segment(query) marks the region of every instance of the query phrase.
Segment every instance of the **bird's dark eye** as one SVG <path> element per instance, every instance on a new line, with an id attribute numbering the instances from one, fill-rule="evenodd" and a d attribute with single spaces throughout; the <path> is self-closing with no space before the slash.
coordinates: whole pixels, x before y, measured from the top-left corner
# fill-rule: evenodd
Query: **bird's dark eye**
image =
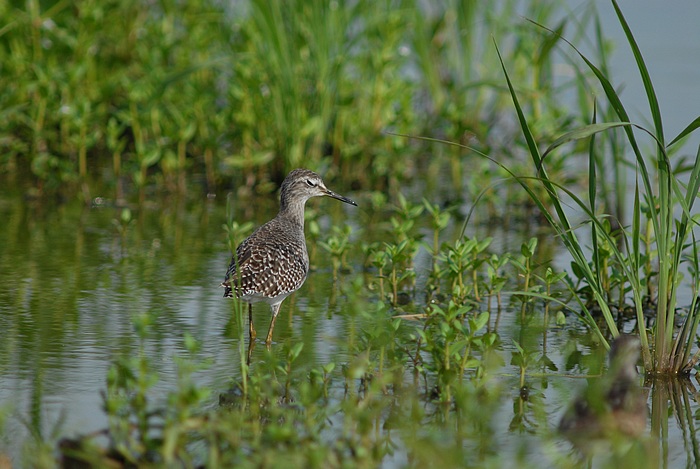
<path id="1" fill-rule="evenodd" d="M 315 187 L 316 185 L 317 184 L 313 181 L 309 179 L 306 180 L 307 185 L 311 187 Z"/>

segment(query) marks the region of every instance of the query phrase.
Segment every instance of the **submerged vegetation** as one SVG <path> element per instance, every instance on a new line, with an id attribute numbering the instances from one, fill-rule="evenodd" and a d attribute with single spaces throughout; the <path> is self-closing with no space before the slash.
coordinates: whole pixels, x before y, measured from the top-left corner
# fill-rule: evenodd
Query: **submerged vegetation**
<path id="1" fill-rule="evenodd" d="M 133 263 L 141 281 L 158 284 L 143 294 L 156 299 L 146 313 L 135 300 L 126 347 L 110 359 L 103 396 L 106 429 L 52 440 L 31 422 L 35 442 L 26 458 L 33 467 L 53 467 L 57 456 L 64 467 L 252 467 L 284 465 L 309 467 L 444 466 L 572 466 L 591 456 L 558 446 L 557 415 L 546 403 L 554 390 L 567 399 L 576 392 L 561 383 L 562 375 L 601 376 L 605 347 L 622 332 L 639 335 L 647 378 L 678 377 L 651 385 L 651 436 L 614 438 L 605 463 L 653 467 L 667 455 L 669 419 L 693 426 L 692 385 L 685 379 L 696 366 L 700 261 L 696 246 L 693 205 L 700 189 L 700 154 L 690 161 L 674 161 L 685 138 L 700 126 L 700 118 L 667 142 L 655 91 L 641 52 L 616 2 L 612 2 L 637 63 L 649 103 L 651 128 L 632 122 L 607 68 L 608 47 L 593 7 L 573 20 L 561 20 L 557 2 L 446 2 L 436 5 L 418 1 L 292 2 L 141 1 L 44 3 L 31 0 L 0 5 L 0 85 L 0 177 L 4 183 L 18 182 L 28 200 L 79 199 L 97 208 L 116 207 L 111 248 L 116 279 L 98 270 L 100 288 L 110 289 Z M 336 216 L 332 228 L 318 211 L 307 211 L 310 262 L 331 285 L 322 307 L 301 305 L 319 318 L 339 317 L 344 330 L 316 332 L 310 337 L 330 336 L 321 353 L 290 325 L 269 351 L 246 342 L 247 316 L 236 301 L 225 329 L 238 370 L 226 391 L 202 384 L 197 377 L 212 366 L 212 354 L 202 353 L 207 338 L 177 331 L 172 386 L 158 390 L 163 373 L 151 350 L 163 355 L 157 324 L 171 317 L 158 296 L 184 278 L 207 277 L 182 265 L 173 278 L 162 280 L 156 260 L 161 240 L 144 243 L 143 225 L 149 202 L 196 201 L 235 189 L 219 212 L 229 251 L 253 229 L 250 194 L 270 192 L 290 169 L 302 166 L 321 170 L 357 190 L 363 210 L 349 221 Z M 494 225 L 527 224 L 516 243 L 494 240 Z M 45 270 L 71 277 L 41 249 L 36 284 L 46 285 Z M 563 272 L 552 266 L 553 238 L 568 250 L 572 266 Z M 581 54 L 575 46 L 592 29 L 595 57 Z M 24 285 L 7 302 L 20 309 L 31 293 Z M 693 430 L 683 433 L 689 459 L 699 446 Z M 512 415 L 504 431 L 495 417 L 512 400 Z M 547 338 L 558 336 L 561 362 L 552 361 Z M 564 79 L 554 69 L 563 59 L 573 73 Z M 626 202 L 626 178 L 634 178 L 632 206 Z M 19 252 L 26 245 L 19 235 L 5 244 Z M 206 248 L 184 242 L 180 233 L 176 250 Z M 209 226 L 210 214 L 203 208 L 196 226 Z M 182 220 L 163 218 L 164 233 Z M 87 242 L 81 237 L 74 250 L 79 259 Z M 127 297 L 142 289 L 125 286 L 119 293 Z M 64 302 L 74 310 L 79 302 L 75 296 Z M 522 8 L 530 22 L 514 14 Z"/>

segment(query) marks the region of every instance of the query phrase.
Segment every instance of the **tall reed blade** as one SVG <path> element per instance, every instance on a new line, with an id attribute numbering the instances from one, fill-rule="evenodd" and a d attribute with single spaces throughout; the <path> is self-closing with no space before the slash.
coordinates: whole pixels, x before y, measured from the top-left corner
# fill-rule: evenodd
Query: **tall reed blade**
<path id="1" fill-rule="evenodd" d="M 556 219 L 550 214 L 545 201 L 541 200 L 535 195 L 532 200 L 539 206 L 552 226 L 558 234 L 573 257 L 574 261 L 583 273 L 592 288 L 592 292 L 602 312 L 608 327 L 612 332 L 614 336 L 618 336 L 618 330 L 611 311 L 605 299 L 605 294 L 599 287 L 596 276 L 591 269 L 583 250 L 572 228 L 565 211 L 562 202 L 557 193 L 556 184 L 548 178 L 539 149 L 520 104 L 497 45 L 497 51 L 504 73 L 508 87 L 529 152 L 536 168 L 537 180 L 544 186 L 549 197 L 548 201 L 556 213 Z M 603 336 L 598 329 L 598 334 L 605 343 Z M 565 191 L 568 195 L 573 195 L 569 191 Z M 596 126 L 595 130 L 600 131 Z M 584 132 L 584 135 L 591 135 Z"/>
<path id="2" fill-rule="evenodd" d="M 683 184 L 673 170 L 665 142 L 662 118 L 657 96 L 643 56 L 617 2 L 611 1 L 636 61 L 637 67 L 644 86 L 654 127 L 652 131 L 632 123 L 615 88 L 605 73 L 568 41 L 562 38 L 578 55 L 595 76 L 619 122 L 588 125 L 568 132 L 556 139 L 540 158 L 532 136 L 507 74 L 506 78 L 530 153 L 555 208 L 559 202 L 551 190 L 552 182 L 547 180 L 544 161 L 549 152 L 570 141 L 592 137 L 596 134 L 617 127 L 621 127 L 634 154 L 637 176 L 634 192 L 634 209 L 631 232 L 623 229 L 620 249 L 612 243 L 614 257 L 631 289 L 643 346 L 644 367 L 649 371 L 674 374 L 688 369 L 690 350 L 698 322 L 693 306 L 686 323 L 674 339 L 675 312 L 685 245 L 695 223 L 691 216 L 692 205 L 700 190 L 700 162 L 697 156 L 687 183 Z M 595 212 L 597 174 L 594 169 L 595 159 L 589 152 L 589 208 L 577 202 L 594 226 L 592 233 L 594 263 L 598 264 L 599 224 Z M 644 308 L 653 301 L 656 309 L 654 356 L 651 357 L 645 325 Z M 655 147 L 656 157 L 650 162 L 641 150 L 634 132 L 635 127 L 650 136 Z M 569 227 L 568 223 L 554 226 L 580 267 L 586 262 L 580 247 L 562 232 L 562 227 Z M 582 269 L 600 307 L 605 310 L 600 278 Z M 699 118 L 691 122 L 672 142 L 672 146 L 700 127 Z M 659 266 L 655 269 L 651 265 L 654 257 Z M 693 244 L 691 259 L 696 258 Z M 557 33 L 545 27 L 537 25 L 553 33 Z M 680 218 L 674 217 L 680 210 Z M 647 221 L 643 223 L 643 213 Z"/>

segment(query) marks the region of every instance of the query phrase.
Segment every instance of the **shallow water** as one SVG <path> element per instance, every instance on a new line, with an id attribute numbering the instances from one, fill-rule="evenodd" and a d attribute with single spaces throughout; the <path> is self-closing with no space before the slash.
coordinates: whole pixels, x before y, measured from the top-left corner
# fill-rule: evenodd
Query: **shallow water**
<path id="1" fill-rule="evenodd" d="M 211 361 L 209 368 L 196 374 L 197 383 L 211 387 L 214 396 L 227 391 L 240 377 L 239 330 L 233 318 L 233 301 L 224 299 L 219 284 L 230 260 L 222 224 L 226 221 L 224 197 L 189 201 L 163 200 L 133 212 L 133 219 L 122 236 L 116 228 L 122 210 L 107 203 L 88 208 L 78 203 L 48 204 L 24 200 L 21 194 L 7 192 L 0 196 L 0 246 L 0 281 L 6 286 L 0 293 L 0 325 L 5 335 L 0 350 L 0 407 L 9 412 L 2 434 L 2 450 L 18 462 L 32 432 L 51 442 L 63 436 L 82 435 L 103 429 L 108 425 L 101 405 L 107 370 L 116 357 L 138 354 L 139 342 L 132 321 L 134 315 L 147 313 L 154 321 L 144 349 L 160 373 L 153 397 L 160 405 L 177 380 L 174 356 L 186 354 L 182 336 L 187 331 L 202 344 L 196 358 Z M 501 365 L 493 367 L 491 379 L 499 397 L 490 414 L 489 432 L 479 439 L 465 438 L 464 444 L 485 454 L 473 461 L 486 461 L 489 454 L 503 461 L 555 462 L 571 451 L 567 443 L 551 434 L 570 399 L 586 384 L 582 377 L 600 368 L 605 356 L 572 315 L 564 328 L 552 326 L 544 334 L 541 313 L 534 313 L 522 324 L 519 312 L 503 311 L 499 326 Z M 302 290 L 284 302 L 275 330 L 272 358 L 261 343 L 254 351 L 251 364 L 259 367 L 274 357 L 283 357 L 289 345 L 301 341 L 305 345 L 294 367 L 303 375 L 310 368 L 328 363 L 349 363 L 355 358 L 348 345 L 361 334 L 391 320 L 388 315 L 367 317 L 356 312 L 364 306 L 348 296 L 343 288 L 361 271 L 357 249 L 351 259 L 353 272 L 341 275 L 337 284 L 332 281 L 329 259 L 320 252 L 312 262 L 314 269 Z M 368 227 L 367 218 L 374 218 L 358 196 L 359 209 L 316 199 L 308 205 L 318 211 L 323 240 L 333 223 Z M 510 362 L 515 348 L 511 340 L 516 340 L 539 361 L 545 354 L 552 365 L 531 365 L 526 381 L 532 397 L 528 402 L 519 399 L 519 368 Z M 527 239 L 525 232 L 476 223 L 469 229 L 495 238 L 493 247 L 515 249 L 517 239 Z M 689 459 L 693 444 L 680 445 L 688 427 L 670 422 L 668 462 Z M 407 454 L 398 429 L 396 452 L 384 461 L 388 468 L 406 465 Z M 252 218 L 259 225 L 276 211 L 275 196 L 259 196 L 268 209 L 257 211 Z M 264 304 L 255 307 L 257 330 L 266 331 L 270 313 Z M 343 380 L 334 380 L 330 395 L 343 399 Z M 547 260 L 559 255 L 552 243 L 543 243 Z M 415 324 L 407 321 L 401 328 L 408 334 Z M 250 200 L 239 200 L 237 208 L 250 207 Z M 211 406 L 217 406 L 217 398 L 212 396 Z"/>

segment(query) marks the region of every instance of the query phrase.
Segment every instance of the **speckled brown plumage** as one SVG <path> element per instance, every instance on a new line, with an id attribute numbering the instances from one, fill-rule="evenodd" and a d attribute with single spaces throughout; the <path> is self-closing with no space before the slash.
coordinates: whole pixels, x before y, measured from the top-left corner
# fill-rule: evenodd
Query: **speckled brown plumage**
<path id="1" fill-rule="evenodd" d="M 275 321 L 282 301 L 302 286 L 308 274 L 309 262 L 304 233 L 304 206 L 309 198 L 317 196 L 328 196 L 356 206 L 352 200 L 328 190 L 320 177 L 314 172 L 304 169 L 298 169 L 291 172 L 284 181 L 281 187 L 280 210 L 276 217 L 261 226 L 239 245 L 227 271 L 223 284 L 225 297 L 237 297 L 249 303 L 249 331 L 251 340 L 255 338 L 255 332 L 252 321 L 252 303 L 265 302 L 271 306 L 272 318 L 266 341 L 270 343 Z"/>
<path id="2" fill-rule="evenodd" d="M 275 298 L 288 295 L 297 290 L 303 285 L 309 268 L 309 261 L 303 236 L 300 240 L 297 233 L 287 230 L 278 217 L 259 228 L 248 238 L 239 245 L 228 269 L 224 283 L 226 297 L 233 297 L 233 287 L 235 287 L 235 296 L 248 301 L 259 297 L 261 302 L 266 298 Z"/>

